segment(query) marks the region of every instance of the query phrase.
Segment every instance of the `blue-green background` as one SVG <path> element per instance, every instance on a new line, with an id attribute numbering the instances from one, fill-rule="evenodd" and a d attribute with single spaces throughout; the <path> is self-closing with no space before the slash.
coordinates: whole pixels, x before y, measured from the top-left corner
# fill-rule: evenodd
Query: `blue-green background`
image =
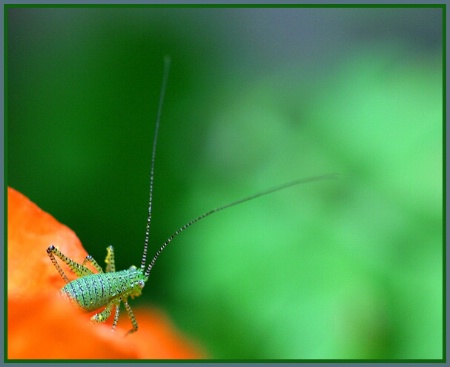
<path id="1" fill-rule="evenodd" d="M 102 262 L 108 245 L 115 245 L 118 269 L 140 264 L 146 220 L 151 149 L 164 54 L 172 55 L 172 65 L 157 150 L 151 254 L 181 225 L 210 208 L 296 178 L 329 172 L 341 173 L 342 179 L 300 186 L 250 202 L 205 219 L 175 239 L 159 259 L 142 296 L 131 305 L 151 304 L 164 309 L 183 333 L 198 341 L 213 358 L 441 358 L 443 337 L 443 216 L 442 9 L 350 9 L 88 8 L 7 9 L 7 166 L 8 182 L 77 233 L 88 252 Z"/>

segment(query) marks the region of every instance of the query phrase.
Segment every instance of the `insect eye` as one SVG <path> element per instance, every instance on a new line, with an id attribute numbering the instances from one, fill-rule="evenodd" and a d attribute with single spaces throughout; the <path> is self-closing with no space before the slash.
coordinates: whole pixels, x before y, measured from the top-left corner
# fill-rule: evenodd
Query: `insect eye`
<path id="1" fill-rule="evenodd" d="M 144 287 L 145 283 L 143 280 L 139 280 L 137 283 L 138 286 L 142 289 Z"/>
<path id="2" fill-rule="evenodd" d="M 131 270 L 136 270 L 137 268 L 137 267 L 133 265 L 128 269 Z"/>

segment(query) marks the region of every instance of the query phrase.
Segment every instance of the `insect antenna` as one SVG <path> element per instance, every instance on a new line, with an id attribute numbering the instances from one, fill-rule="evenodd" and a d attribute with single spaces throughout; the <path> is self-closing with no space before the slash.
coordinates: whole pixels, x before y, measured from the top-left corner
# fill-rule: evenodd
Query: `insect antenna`
<path id="1" fill-rule="evenodd" d="M 190 221 L 173 233 L 165 242 L 156 253 L 145 272 L 145 276 L 148 277 L 156 261 L 168 244 L 178 235 L 192 225 L 197 222 L 203 219 L 212 214 L 231 207 L 257 198 L 265 195 L 297 185 L 307 183 L 331 179 L 335 179 L 339 178 L 339 174 L 325 174 L 327 175 L 314 176 L 306 178 L 300 179 L 295 180 L 272 188 L 250 196 L 237 200 L 222 206 L 218 207 L 206 212 Z"/>
<path id="2" fill-rule="evenodd" d="M 152 152 L 150 179 L 149 198 L 148 215 L 145 234 L 144 248 L 142 258 L 141 265 L 141 269 L 144 270 L 146 264 L 146 260 L 149 240 L 150 226 L 151 222 L 152 204 L 152 198 L 154 178 L 154 172 L 156 149 L 157 141 L 161 115 L 162 111 L 163 102 L 167 84 L 169 74 L 170 66 L 171 61 L 170 56 L 164 56 L 164 71 L 157 113 Z"/>

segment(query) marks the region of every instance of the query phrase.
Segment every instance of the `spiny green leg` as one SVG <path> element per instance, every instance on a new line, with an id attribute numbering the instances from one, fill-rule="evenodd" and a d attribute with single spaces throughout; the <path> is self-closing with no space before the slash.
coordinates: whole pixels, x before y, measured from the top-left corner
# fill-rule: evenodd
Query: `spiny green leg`
<path id="1" fill-rule="evenodd" d="M 92 316 L 91 320 L 94 322 L 105 322 L 111 315 L 112 308 L 115 306 L 115 313 L 111 332 L 112 331 L 114 332 L 118 322 L 120 311 L 120 302 L 121 302 L 120 298 L 114 300 L 109 303 L 108 304 L 105 309 L 101 312 Z"/>
<path id="2" fill-rule="evenodd" d="M 138 329 L 138 324 L 135 317 L 133 312 L 131 308 L 126 300 L 124 300 L 124 305 L 126 309 L 128 316 L 132 324 L 133 328 L 126 333 L 126 335 L 128 335 L 137 331 Z"/>
<path id="3" fill-rule="evenodd" d="M 69 281 L 69 280 L 60 266 L 57 261 L 53 254 L 53 252 L 56 248 L 52 245 L 48 247 L 47 252 L 48 256 L 49 256 L 51 261 L 59 273 L 60 275 L 64 280 L 67 284 Z"/>
<path id="4" fill-rule="evenodd" d="M 120 299 L 119 302 L 116 304 L 115 313 L 114 319 L 112 327 L 112 331 L 114 331 L 117 325 L 119 317 L 120 311 Z"/>
<path id="5" fill-rule="evenodd" d="M 92 264 L 96 270 L 100 273 L 103 273 L 103 270 L 94 258 L 90 255 L 87 255 L 82 264 L 82 266 L 86 267 L 85 265 L 88 263 Z"/>
<path id="6" fill-rule="evenodd" d="M 56 269 L 67 284 L 69 280 L 55 258 L 55 254 L 59 258 L 66 264 L 67 264 L 72 271 L 79 277 L 92 274 L 94 273 L 91 270 L 84 266 L 70 259 L 63 254 L 54 246 L 50 245 L 47 249 L 47 253 Z"/>
<path id="7" fill-rule="evenodd" d="M 104 322 L 110 317 L 112 308 L 113 307 L 116 305 L 118 307 L 120 304 L 120 300 L 117 302 L 115 299 L 107 304 L 105 308 L 102 312 L 98 313 L 91 317 L 91 320 L 94 322 L 99 322 L 97 323 Z M 117 315 L 117 310 L 116 313 Z"/>
<path id="8" fill-rule="evenodd" d="M 108 273 L 111 272 L 115 272 L 115 266 L 114 251 L 112 246 L 108 246 L 110 247 L 107 247 L 107 255 L 105 261 L 106 265 L 106 269 L 104 270 Z"/>

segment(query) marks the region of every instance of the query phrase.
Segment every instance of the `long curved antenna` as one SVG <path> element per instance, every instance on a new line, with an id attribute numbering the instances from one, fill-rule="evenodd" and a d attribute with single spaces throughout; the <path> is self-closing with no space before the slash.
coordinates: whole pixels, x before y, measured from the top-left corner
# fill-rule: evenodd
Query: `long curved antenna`
<path id="1" fill-rule="evenodd" d="M 169 73 L 171 60 L 169 56 L 164 56 L 164 72 L 160 95 L 155 128 L 154 135 L 152 155 L 150 177 L 150 186 L 148 214 L 145 236 L 144 247 L 141 264 L 141 269 L 144 270 L 146 264 L 146 260 L 148 247 L 150 228 L 151 221 L 152 203 L 152 199 L 154 176 L 154 172 L 156 149 L 157 141 L 161 115 L 162 111 L 163 102 L 167 84 Z"/>
<path id="2" fill-rule="evenodd" d="M 280 185 L 259 193 L 232 202 L 222 206 L 216 208 L 204 213 L 196 218 L 190 221 L 173 233 L 165 242 L 160 248 L 154 256 L 145 272 L 145 276 L 148 277 L 156 261 L 168 244 L 178 235 L 186 229 L 195 223 L 208 216 L 212 214 L 231 207 L 277 191 L 281 190 L 300 184 L 319 181 L 331 179 L 336 179 L 340 177 L 338 174 L 325 174 L 327 175 L 314 176 L 293 181 Z"/>

